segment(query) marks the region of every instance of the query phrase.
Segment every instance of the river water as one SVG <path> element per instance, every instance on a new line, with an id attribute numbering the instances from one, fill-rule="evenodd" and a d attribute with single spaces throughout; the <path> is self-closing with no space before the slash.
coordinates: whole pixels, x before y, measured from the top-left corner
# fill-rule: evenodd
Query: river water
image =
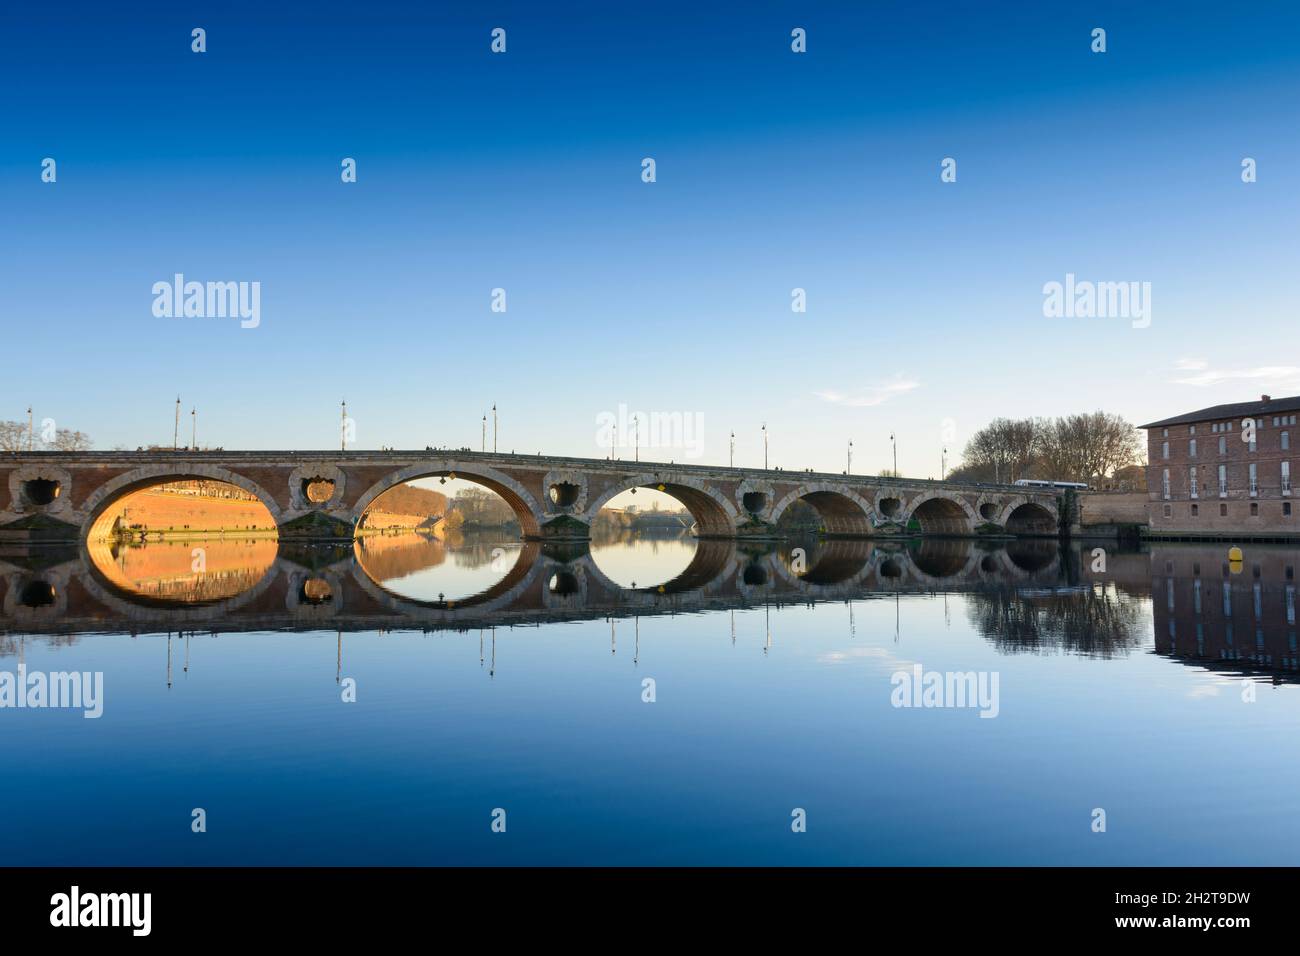
<path id="1" fill-rule="evenodd" d="M 1 764 L 0 857 L 13 864 L 1292 864 L 1300 847 L 1300 815 L 1294 813 L 1300 721 L 1294 548 L 1247 547 L 1242 562 L 1230 562 L 1226 546 L 1166 545 L 1128 553 L 1072 542 L 787 543 L 769 551 L 683 538 L 629 538 L 567 551 L 494 538 L 448 540 L 411 535 L 365 538 L 352 548 L 209 539 L 90 550 L 9 550 L 0 555 L 0 698 Z M 95 707 L 15 706 L 17 678 L 76 671 L 101 684 Z"/>

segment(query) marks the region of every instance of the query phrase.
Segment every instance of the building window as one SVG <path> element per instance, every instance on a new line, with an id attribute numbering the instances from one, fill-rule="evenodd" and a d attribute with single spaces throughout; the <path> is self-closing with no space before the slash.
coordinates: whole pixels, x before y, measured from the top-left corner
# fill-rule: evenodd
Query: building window
<path id="1" fill-rule="evenodd" d="M 1163 507 L 1163 516 L 1166 518 L 1170 518 L 1172 514 L 1172 506 L 1169 504 L 1165 504 Z"/>
<path id="2" fill-rule="evenodd" d="M 1197 425 L 1193 424 L 1189 426 L 1189 435 L 1196 435 L 1196 426 Z"/>
<path id="3" fill-rule="evenodd" d="M 1191 506 L 1191 515 L 1196 518 L 1199 514 L 1199 505 L 1194 502 Z"/>
<path id="4" fill-rule="evenodd" d="M 1227 470 L 1226 465 L 1220 465 L 1218 468 L 1219 497 L 1226 497 L 1228 493 L 1228 487 Z"/>
<path id="5" fill-rule="evenodd" d="M 1162 485 L 1163 497 L 1168 500 L 1171 497 L 1170 488 L 1170 474 L 1169 469 L 1163 469 L 1162 478 Z"/>
<path id="6" fill-rule="evenodd" d="M 1227 505 L 1221 503 L 1220 508 L 1220 516 L 1225 517 L 1227 516 Z"/>
<path id="7" fill-rule="evenodd" d="M 1257 470 L 1257 463 L 1249 463 L 1249 494 L 1253 497 L 1258 495 Z"/>
<path id="8" fill-rule="evenodd" d="M 1281 472 L 1281 491 L 1284 496 L 1289 496 L 1291 492 L 1290 465 L 1290 461 L 1283 461 L 1280 466 Z"/>
<path id="9" fill-rule="evenodd" d="M 1225 455 L 1227 450 L 1226 445 L 1226 437 L 1219 437 L 1218 451 L 1220 455 Z"/>
<path id="10" fill-rule="evenodd" d="M 1198 498 L 1197 471 L 1196 467 L 1192 466 L 1189 471 L 1190 498 L 1194 499 Z"/>
<path id="11" fill-rule="evenodd" d="M 1259 512 L 1257 507 L 1259 507 L 1257 502 L 1250 502 L 1250 514 L 1253 516 L 1257 516 Z"/>
<path id="12" fill-rule="evenodd" d="M 1189 457 L 1197 457 L 1197 443 L 1196 439 L 1191 439 L 1189 442 Z"/>
<path id="13" fill-rule="evenodd" d="M 1283 431 L 1280 438 L 1281 446 L 1281 450 L 1290 450 L 1289 436 L 1289 432 Z"/>
<path id="14" fill-rule="evenodd" d="M 1168 437 L 1169 433 L 1169 432 L 1168 428 L 1164 428 L 1162 431 L 1162 437 Z"/>
<path id="15" fill-rule="evenodd" d="M 1292 507 L 1291 502 L 1283 502 L 1283 516 L 1291 516 L 1292 512 Z"/>
<path id="16" fill-rule="evenodd" d="M 1219 429 L 1218 423 L 1212 423 L 1212 433 L 1218 433 Z"/>
<path id="17" fill-rule="evenodd" d="M 1162 442 L 1162 459 L 1169 459 L 1169 441 Z"/>

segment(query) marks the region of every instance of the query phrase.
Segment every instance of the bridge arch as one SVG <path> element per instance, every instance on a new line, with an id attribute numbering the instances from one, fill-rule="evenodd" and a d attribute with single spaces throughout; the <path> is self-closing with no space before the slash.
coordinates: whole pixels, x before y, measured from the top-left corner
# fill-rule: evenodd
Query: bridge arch
<path id="1" fill-rule="evenodd" d="M 775 524 L 796 500 L 803 500 L 817 511 L 821 520 L 823 533 L 830 535 L 868 535 L 873 529 L 873 508 L 861 494 L 846 485 L 824 482 L 817 482 L 801 486 L 785 495 L 772 509 L 770 521 Z"/>
<path id="2" fill-rule="evenodd" d="M 191 462 L 178 462 L 166 464 L 145 465 L 105 482 L 89 495 L 81 509 L 85 516 L 81 524 L 80 535 L 83 541 L 89 539 L 98 520 L 111 505 L 128 494 L 168 482 L 204 479 L 224 482 L 238 487 L 256 497 L 279 525 L 281 519 L 282 509 L 272 494 L 255 482 L 233 471 L 210 464 Z"/>
<path id="3" fill-rule="evenodd" d="M 519 521 L 523 538 L 540 538 L 543 520 L 543 511 L 530 491 L 509 475 L 481 464 L 466 465 L 455 460 L 443 459 L 418 463 L 393 472 L 371 485 L 358 499 L 351 512 L 352 524 L 356 526 L 372 502 L 382 494 L 396 486 L 416 479 L 454 476 L 482 485 L 496 493 L 509 505 Z"/>
<path id="4" fill-rule="evenodd" d="M 616 496 L 632 489 L 651 488 L 670 495 L 682 503 L 695 519 L 697 537 L 734 537 L 739 518 L 737 510 L 728 499 L 705 481 L 685 476 L 660 473 L 643 473 L 619 481 L 593 500 L 587 508 L 584 518 L 588 524 L 592 523 L 601 509 Z"/>
<path id="5" fill-rule="evenodd" d="M 1024 535 L 1053 536 L 1058 535 L 1059 519 L 1055 506 L 1050 507 L 1042 501 L 1021 496 L 1017 496 L 1005 505 L 1000 522 L 1009 534 Z"/>
<path id="6" fill-rule="evenodd" d="M 979 520 L 978 515 L 968 502 L 959 497 L 954 497 L 939 491 L 928 491 L 913 498 L 908 504 L 907 523 L 916 520 L 923 534 L 966 536 L 971 535 Z"/>

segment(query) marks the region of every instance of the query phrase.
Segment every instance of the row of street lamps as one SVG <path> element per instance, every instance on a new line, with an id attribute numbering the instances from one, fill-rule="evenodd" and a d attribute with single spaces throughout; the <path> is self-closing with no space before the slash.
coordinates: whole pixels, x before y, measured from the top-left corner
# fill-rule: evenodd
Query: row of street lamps
<path id="1" fill-rule="evenodd" d="M 181 434 L 181 398 L 178 394 L 175 398 L 175 427 L 172 437 L 172 451 L 178 451 Z M 347 452 L 347 402 L 343 401 L 339 424 L 339 450 Z M 641 437 L 637 418 L 633 416 L 632 425 L 633 460 L 641 461 Z M 496 455 L 498 430 L 497 405 L 491 406 L 491 449 Z M 190 448 L 197 450 L 196 437 L 198 433 L 198 412 L 191 407 L 190 414 Z M 889 435 L 889 442 L 893 447 L 894 478 L 898 476 L 898 440 L 892 431 Z M 850 437 L 844 471 L 845 475 L 853 475 L 853 441 Z M 941 481 L 948 473 L 948 451 L 945 447 L 940 454 L 939 476 Z M 765 420 L 762 426 L 763 438 L 763 471 L 767 471 L 768 447 L 767 424 Z M 731 456 L 728 460 L 729 467 L 736 468 L 736 432 L 731 432 Z M 487 452 L 487 414 L 482 419 L 482 451 Z M 619 435 L 615 424 L 614 441 L 615 448 L 619 443 Z M 26 409 L 30 432 L 31 407 Z"/>

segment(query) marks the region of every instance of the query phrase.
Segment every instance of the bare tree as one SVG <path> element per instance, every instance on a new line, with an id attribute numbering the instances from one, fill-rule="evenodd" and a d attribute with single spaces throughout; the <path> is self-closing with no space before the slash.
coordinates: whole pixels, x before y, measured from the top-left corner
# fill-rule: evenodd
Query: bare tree
<path id="1" fill-rule="evenodd" d="M 10 452 L 23 451 L 27 450 L 28 430 L 26 425 L 18 422 L 10 421 L 0 421 L 0 451 L 6 451 Z"/>
<path id="2" fill-rule="evenodd" d="M 998 418 L 979 431 L 969 440 L 963 453 L 963 470 L 971 474 L 974 480 L 1010 482 L 1029 474 L 1038 456 L 1040 440 L 1040 424 L 1031 419 L 1017 420 Z"/>
<path id="3" fill-rule="evenodd" d="M 90 437 L 83 432 L 66 429 L 58 429 L 53 440 L 46 444 L 50 450 L 68 452 L 88 450 L 92 447 L 93 443 Z"/>
<path id="4" fill-rule="evenodd" d="M 995 480 L 1010 481 L 1029 476 L 1047 479 L 1091 481 L 1107 478 L 1141 460 L 1142 444 L 1138 431 L 1120 416 L 1099 412 L 1075 414 L 1053 419 L 995 420 L 973 435 L 965 449 L 960 474 L 968 480 L 989 481 Z"/>

